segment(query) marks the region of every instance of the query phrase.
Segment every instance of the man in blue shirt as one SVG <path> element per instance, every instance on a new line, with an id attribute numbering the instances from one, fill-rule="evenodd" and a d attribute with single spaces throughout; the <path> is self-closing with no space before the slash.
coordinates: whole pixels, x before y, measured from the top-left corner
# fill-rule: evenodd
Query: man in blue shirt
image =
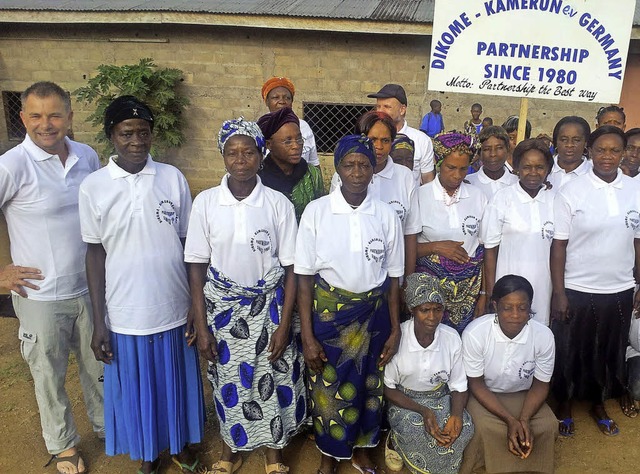
<path id="1" fill-rule="evenodd" d="M 441 112 L 442 105 L 440 101 L 436 100 L 432 100 L 430 103 L 431 111 L 423 117 L 420 129 L 422 131 L 432 138 L 445 130 L 443 118 Z"/>

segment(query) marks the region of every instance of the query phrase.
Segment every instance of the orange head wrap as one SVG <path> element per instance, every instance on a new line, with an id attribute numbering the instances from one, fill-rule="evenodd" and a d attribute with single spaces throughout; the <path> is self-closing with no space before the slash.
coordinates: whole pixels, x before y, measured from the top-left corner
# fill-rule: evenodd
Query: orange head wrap
<path id="1" fill-rule="evenodd" d="M 278 87 L 284 87 L 290 91 L 293 98 L 295 92 L 295 88 L 292 82 L 288 78 L 284 77 L 272 77 L 264 83 L 263 87 L 261 92 L 263 100 L 265 100 L 270 91 Z"/>

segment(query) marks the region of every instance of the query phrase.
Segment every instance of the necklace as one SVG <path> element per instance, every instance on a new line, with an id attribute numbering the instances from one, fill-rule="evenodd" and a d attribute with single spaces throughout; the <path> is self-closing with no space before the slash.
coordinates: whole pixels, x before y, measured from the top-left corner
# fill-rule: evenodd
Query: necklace
<path id="1" fill-rule="evenodd" d="M 459 201 L 459 193 L 460 187 L 456 188 L 456 189 L 452 195 L 450 197 L 449 195 L 444 187 L 443 188 L 443 200 L 445 204 L 445 206 L 449 207 Z"/>

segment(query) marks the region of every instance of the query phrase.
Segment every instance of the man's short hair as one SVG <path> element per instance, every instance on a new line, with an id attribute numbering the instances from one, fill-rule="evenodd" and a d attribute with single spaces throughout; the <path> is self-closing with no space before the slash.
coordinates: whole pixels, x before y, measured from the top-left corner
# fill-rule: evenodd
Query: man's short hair
<path id="1" fill-rule="evenodd" d="M 41 98 L 49 97 L 54 95 L 59 97 L 63 102 L 67 110 L 71 112 L 71 100 L 69 94 L 57 84 L 47 81 L 41 81 L 33 84 L 24 91 L 21 95 L 22 110 L 28 97 L 32 95 Z"/>

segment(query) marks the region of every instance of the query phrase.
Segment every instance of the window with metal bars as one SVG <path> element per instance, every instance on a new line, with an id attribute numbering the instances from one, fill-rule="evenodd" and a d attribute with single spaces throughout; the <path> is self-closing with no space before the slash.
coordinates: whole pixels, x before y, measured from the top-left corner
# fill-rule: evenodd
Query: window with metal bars
<path id="1" fill-rule="evenodd" d="M 339 139 L 346 135 L 354 133 L 356 122 L 363 114 L 375 108 L 373 104 L 353 104 L 321 103 L 303 102 L 303 118 L 309 123 L 310 127 L 314 134 L 318 153 L 333 153 L 336 144 Z"/>
<path id="2" fill-rule="evenodd" d="M 25 128 L 20 117 L 21 105 L 20 92 L 8 91 L 2 91 L 2 97 L 5 117 L 8 139 L 11 140 L 20 141 L 24 139 L 26 132 Z"/>

